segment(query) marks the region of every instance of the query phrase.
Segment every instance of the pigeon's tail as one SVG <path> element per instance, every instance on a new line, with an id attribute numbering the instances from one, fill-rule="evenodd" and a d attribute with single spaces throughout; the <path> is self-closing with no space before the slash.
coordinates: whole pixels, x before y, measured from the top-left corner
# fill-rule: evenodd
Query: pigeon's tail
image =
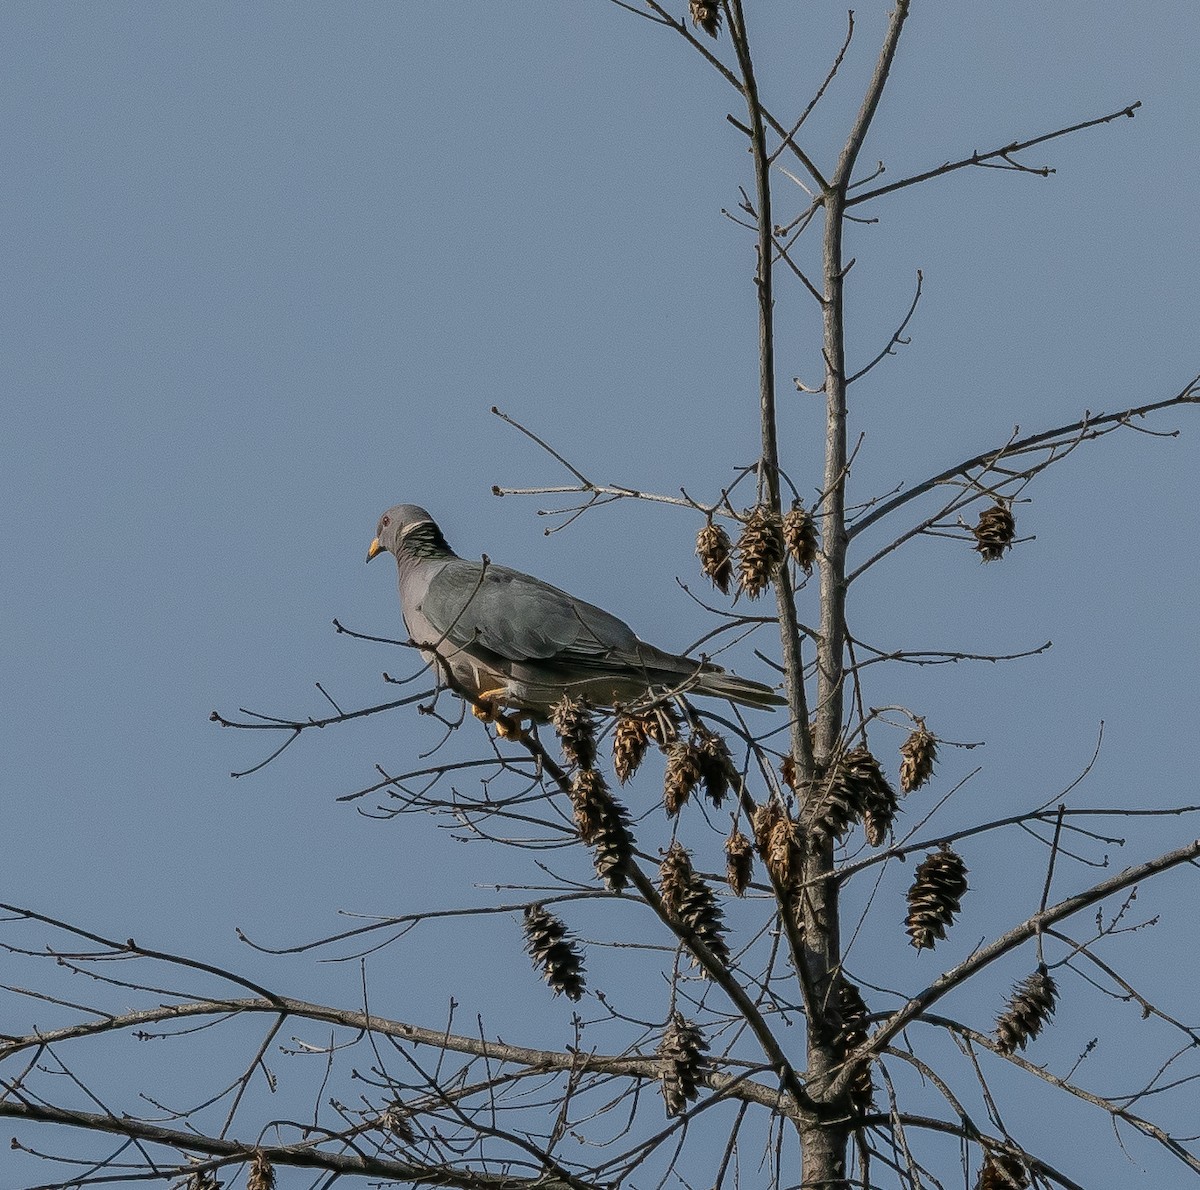
<path id="1" fill-rule="evenodd" d="M 705 671 L 698 675 L 690 693 L 723 699 L 752 708 L 769 709 L 786 705 L 787 700 L 777 692 L 764 684 L 722 671 Z"/>

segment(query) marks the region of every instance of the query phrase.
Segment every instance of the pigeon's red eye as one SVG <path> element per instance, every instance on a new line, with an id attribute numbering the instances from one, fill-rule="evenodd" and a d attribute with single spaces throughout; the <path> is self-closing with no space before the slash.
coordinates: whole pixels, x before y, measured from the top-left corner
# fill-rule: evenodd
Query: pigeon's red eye
<path id="1" fill-rule="evenodd" d="M 382 526 L 388 526 L 390 523 L 390 517 L 384 516 L 381 522 Z"/>

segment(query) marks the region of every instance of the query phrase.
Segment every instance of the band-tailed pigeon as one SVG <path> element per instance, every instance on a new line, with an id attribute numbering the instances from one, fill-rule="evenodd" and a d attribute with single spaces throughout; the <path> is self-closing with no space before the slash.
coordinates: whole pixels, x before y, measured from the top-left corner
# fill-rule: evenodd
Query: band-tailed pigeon
<path id="1" fill-rule="evenodd" d="M 763 709 L 783 704 L 785 700 L 766 685 L 742 678 L 704 661 L 667 653 L 639 640 L 623 621 L 540 580 L 501 566 L 457 557 L 427 510 L 403 503 L 383 513 L 367 555 L 367 562 L 387 550 L 398 562 L 400 602 L 406 627 L 427 660 L 483 705 L 484 711 L 508 707 L 543 720 L 564 694 L 585 697 L 595 706 L 634 705 L 668 692 L 704 695 Z"/>

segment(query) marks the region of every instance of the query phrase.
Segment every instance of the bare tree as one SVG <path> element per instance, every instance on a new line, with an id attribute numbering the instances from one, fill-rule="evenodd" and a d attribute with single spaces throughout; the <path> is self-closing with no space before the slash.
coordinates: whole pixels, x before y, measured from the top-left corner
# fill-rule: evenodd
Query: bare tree
<path id="1" fill-rule="evenodd" d="M 1020 543 L 1020 510 L 1043 471 L 1110 434 L 1171 432 L 1162 417 L 1200 402 L 1200 376 L 1130 407 L 1008 437 L 895 491 L 878 493 L 858 472 L 847 422 L 854 386 L 902 347 L 922 296 L 921 277 L 893 335 L 872 354 L 848 343 L 845 312 L 853 275 L 843 236 L 850 222 L 881 217 L 890 195 L 971 168 L 1044 175 L 1031 150 L 1136 115 L 1135 102 L 888 181 L 859 162 L 905 29 L 909 0 L 897 0 L 859 107 L 832 162 L 805 148 L 805 124 L 841 70 L 855 24 L 819 86 L 783 116 L 761 102 L 743 0 L 692 0 L 686 17 L 653 0 L 617 2 L 647 35 L 670 36 L 728 83 L 752 168 L 734 219 L 754 238 L 759 387 L 740 414 L 760 419 L 760 458 L 702 497 L 593 482 L 587 466 L 503 412 L 568 478 L 497 495 L 554 496 L 557 527 L 613 501 L 666 503 L 694 533 L 714 628 L 695 648 L 707 657 L 748 639 L 777 674 L 787 712 L 717 713 L 690 703 L 686 689 L 651 689 L 634 705 L 600 711 L 564 694 L 549 729 L 501 714 L 491 730 L 462 715 L 474 696 L 443 673 L 441 691 L 413 649 L 439 641 L 392 641 L 410 664 L 394 699 L 311 717 L 213 713 L 215 722 L 277 740 L 251 772 L 311 731 L 370 716 L 427 714 L 445 726 L 440 748 L 345 798 L 376 817 L 429 816 L 485 850 L 473 877 L 491 882 L 487 898 L 376 918 L 283 948 L 246 938 L 253 976 L 6 905 L 4 945 L 13 962 L 49 966 L 43 981 L 4 995 L 39 999 L 49 1019 L 36 1030 L 0 1041 L 0 1114 L 24 1125 L 14 1145 L 47 1159 L 46 1187 L 171 1182 L 211 1190 L 238 1177 L 262 1190 L 287 1168 L 324 1187 L 341 1179 L 501 1190 L 668 1185 L 1073 1187 L 1071 1151 L 1037 1151 L 1007 1125 L 1014 1104 L 1044 1088 L 1110 1119 L 1119 1141 L 1139 1136 L 1195 1175 L 1200 1154 L 1177 1114 L 1193 1094 L 1199 1036 L 1181 1010 L 1161 1006 L 1107 951 L 1116 936 L 1141 928 L 1133 898 L 1150 877 L 1196 863 L 1200 841 L 1183 842 L 1095 880 L 1123 818 L 1179 818 L 1200 808 L 1177 804 L 1108 811 L 1078 800 L 1088 765 L 1068 790 L 1020 810 L 942 827 L 951 799 L 971 778 L 938 790 L 937 761 L 977 744 L 944 739 L 919 710 L 888 699 L 891 668 L 1038 655 L 888 648 L 847 616 L 853 585 L 919 538 L 944 537 L 996 564 Z M 448 949 L 464 919 L 506 932 L 531 960 L 526 1013 L 500 1032 L 487 1021 L 394 1017 L 373 965 L 424 930 L 442 931 Z M 798 285 L 821 324 L 825 376 L 798 389 L 825 402 L 824 472 L 805 498 L 778 430 L 776 287 Z M 1057 1011 L 1086 1016 L 1089 995 L 1129 1001 L 1144 1019 L 1147 1072 L 1117 1093 L 1099 1091 L 1075 1063 L 1033 1061 Z M 363 988 L 356 1004 L 321 1004 L 280 990 L 263 953 L 309 954 L 359 964 Z M 1019 836 L 1043 851 L 1041 888 L 974 887 L 966 858 Z M 935 961 L 967 898 L 988 896 L 1010 923 L 942 967 Z M 143 1069 L 117 1071 L 114 1044 L 126 1036 L 157 1042 Z M 916 987 L 895 973 L 906 948 L 935 952 Z M 1015 983 L 996 974 L 1010 955 L 1021 964 Z M 569 1016 L 552 1010 L 552 993 L 575 1006 Z"/>

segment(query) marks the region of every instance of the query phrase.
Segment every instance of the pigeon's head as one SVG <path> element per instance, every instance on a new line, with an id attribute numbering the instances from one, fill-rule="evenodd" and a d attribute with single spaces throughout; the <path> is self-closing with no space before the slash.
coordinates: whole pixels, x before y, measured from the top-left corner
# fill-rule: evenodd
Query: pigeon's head
<path id="1" fill-rule="evenodd" d="M 424 527 L 420 537 L 426 537 L 444 543 L 441 534 L 429 513 L 418 505 L 400 504 L 390 508 L 381 516 L 376 529 L 376 535 L 369 548 L 366 560 L 370 561 L 379 554 L 386 551 L 399 558 L 406 536 L 420 527 Z"/>

